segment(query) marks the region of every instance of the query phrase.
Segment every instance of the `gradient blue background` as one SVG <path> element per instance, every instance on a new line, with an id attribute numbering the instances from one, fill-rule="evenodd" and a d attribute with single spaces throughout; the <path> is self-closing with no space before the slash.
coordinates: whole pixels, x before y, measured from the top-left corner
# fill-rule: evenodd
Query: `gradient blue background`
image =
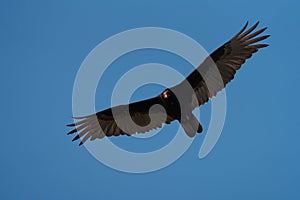
<path id="1" fill-rule="evenodd" d="M 300 4 L 296 1 L 221 1 L 147 1 L 112 1 L 108 2 L 94 1 L 7 1 L 0 1 L 0 26 L 1 106 L 1 137 L 0 156 L 1 160 L 0 183 L 0 195 L 2 199 L 155 199 L 300 199 L 300 171 L 299 155 L 300 151 L 299 112 L 299 81 L 300 69 L 298 61 L 299 55 L 300 16 L 299 11 Z M 221 138 L 209 156 L 202 160 L 197 157 L 203 136 L 198 135 L 190 149 L 177 162 L 162 170 L 146 174 L 127 174 L 110 169 L 93 158 L 84 147 L 80 148 L 65 133 L 70 130 L 64 125 L 71 122 L 72 108 L 72 91 L 74 79 L 81 63 L 87 55 L 98 43 L 115 34 L 128 29 L 147 26 L 156 26 L 170 28 L 184 33 L 198 41 L 210 52 L 234 35 L 248 19 L 252 23 L 261 20 L 261 26 L 269 26 L 267 32 L 273 36 L 268 40 L 270 47 L 259 52 L 248 61 L 238 73 L 236 79 L 227 88 L 227 117 Z M 110 73 L 117 76 L 139 63 L 156 62 L 171 65 L 186 75 L 193 69 L 179 57 L 160 52 L 142 51 L 123 58 L 115 62 Z M 114 81 L 108 82 L 108 87 L 99 87 L 97 94 L 97 109 L 106 108 L 110 103 L 109 94 Z M 146 98 L 156 94 L 161 87 L 149 87 L 148 91 L 142 88 L 133 99 Z M 155 137 L 145 146 L 151 150 L 162 144 L 159 136 Z M 129 149 L 136 148 L 127 144 L 142 146 L 137 140 L 120 138 Z M 203 108 L 203 122 L 206 126 L 209 118 L 209 104 Z M 178 127 L 176 123 L 169 127 L 169 136 Z"/>

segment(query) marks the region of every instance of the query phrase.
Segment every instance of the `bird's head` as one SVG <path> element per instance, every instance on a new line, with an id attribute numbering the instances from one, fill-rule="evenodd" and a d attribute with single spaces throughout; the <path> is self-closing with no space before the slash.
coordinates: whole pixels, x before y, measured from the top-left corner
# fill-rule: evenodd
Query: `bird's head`
<path id="1" fill-rule="evenodd" d="M 176 96 L 170 89 L 166 89 L 166 91 L 165 89 L 161 95 L 161 99 L 162 98 L 164 102 L 166 102 L 171 105 L 173 106 L 174 105 L 178 103 L 177 97 Z"/>
<path id="2" fill-rule="evenodd" d="M 169 114 L 173 115 L 175 117 L 180 115 L 180 105 L 178 100 L 175 94 L 169 89 L 165 89 L 161 94 L 161 98 L 163 103 Z"/>
<path id="3" fill-rule="evenodd" d="M 162 93 L 162 97 L 165 99 L 169 99 L 170 98 L 172 94 L 170 90 L 168 89 L 167 89 Z"/>

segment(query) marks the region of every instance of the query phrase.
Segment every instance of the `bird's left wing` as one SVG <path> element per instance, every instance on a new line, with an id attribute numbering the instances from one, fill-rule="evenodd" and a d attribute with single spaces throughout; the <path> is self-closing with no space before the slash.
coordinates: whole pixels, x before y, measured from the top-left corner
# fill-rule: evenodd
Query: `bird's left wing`
<path id="1" fill-rule="evenodd" d="M 153 98 L 125 105 L 121 105 L 110 108 L 99 112 L 95 114 L 83 117 L 74 118 L 78 120 L 73 124 L 66 125 L 76 127 L 67 134 L 78 133 L 73 139 L 73 141 L 82 138 L 80 145 L 89 139 L 93 140 L 97 138 L 102 138 L 106 136 L 111 136 L 128 135 L 128 136 L 139 133 L 144 133 L 157 128 L 161 128 L 164 123 L 171 123 L 174 119 L 167 115 L 165 109 L 161 104 L 161 100 L 158 96 Z"/>

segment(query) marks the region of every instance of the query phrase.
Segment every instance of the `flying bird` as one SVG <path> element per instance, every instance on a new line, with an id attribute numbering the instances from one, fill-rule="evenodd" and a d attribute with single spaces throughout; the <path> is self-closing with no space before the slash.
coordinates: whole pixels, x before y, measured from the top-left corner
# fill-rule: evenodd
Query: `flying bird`
<path id="1" fill-rule="evenodd" d="M 77 133 L 72 142 L 81 138 L 80 146 L 89 139 L 93 140 L 107 136 L 131 135 L 140 133 L 144 133 L 157 128 L 161 128 L 163 124 L 169 124 L 177 119 L 188 136 L 193 137 L 198 133 L 202 132 L 203 128 L 192 112 L 196 108 L 206 103 L 229 83 L 233 79 L 236 72 L 241 66 L 248 59 L 261 48 L 267 47 L 269 44 L 256 44 L 271 35 L 259 35 L 267 29 L 267 27 L 255 31 L 259 23 L 259 21 L 247 30 L 248 21 L 243 28 L 232 38 L 209 55 L 189 76 L 176 86 L 166 89 L 158 95 L 152 98 L 124 105 L 115 106 L 88 116 L 80 117 L 73 117 L 77 120 L 75 123 L 66 125 L 75 128 L 67 134 L 72 134 Z"/>

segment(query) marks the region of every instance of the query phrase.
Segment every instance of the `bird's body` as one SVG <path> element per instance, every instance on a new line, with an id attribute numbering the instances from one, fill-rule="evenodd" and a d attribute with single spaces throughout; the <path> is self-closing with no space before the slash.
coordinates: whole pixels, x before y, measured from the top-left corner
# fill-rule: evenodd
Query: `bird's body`
<path id="1" fill-rule="evenodd" d="M 253 53 L 257 52 L 259 48 L 267 47 L 267 44 L 254 44 L 265 39 L 270 35 L 255 37 L 262 33 L 266 28 L 261 29 L 255 32 L 252 31 L 258 26 L 258 22 L 246 31 L 247 23 L 237 35 L 216 50 L 208 57 L 185 79 L 179 84 L 165 90 L 160 94 L 155 97 L 145 100 L 125 105 L 116 106 L 99 112 L 95 114 L 83 117 L 75 118 L 80 120 L 73 124 L 67 125 L 77 127 L 67 134 L 79 133 L 73 139 L 73 141 L 83 137 L 80 145 L 90 138 L 91 140 L 108 136 L 129 135 L 147 132 L 153 129 L 162 127 L 162 123 L 170 124 L 173 120 L 178 120 L 189 137 L 195 136 L 196 132 L 202 133 L 202 126 L 191 112 L 196 108 L 206 103 L 210 98 L 214 96 L 220 91 L 233 79 L 236 72 L 246 60 L 251 57 Z"/>

